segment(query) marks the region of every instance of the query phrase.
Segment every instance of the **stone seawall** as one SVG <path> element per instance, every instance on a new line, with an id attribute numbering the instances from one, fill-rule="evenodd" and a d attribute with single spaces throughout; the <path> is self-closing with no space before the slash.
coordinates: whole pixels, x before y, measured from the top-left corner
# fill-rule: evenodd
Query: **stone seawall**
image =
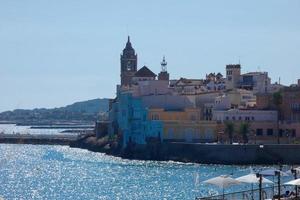
<path id="1" fill-rule="evenodd" d="M 277 163 L 286 164 L 300 164 L 300 145 L 275 145 L 242 145 L 202 144 L 173 143 L 167 144 L 162 144 L 160 148 L 160 156 L 163 160 L 168 158 L 172 160 L 194 162 L 200 163 L 215 164 L 279 164 Z"/>
<path id="2" fill-rule="evenodd" d="M 42 145 L 40 144 L 51 145 L 68 145 L 72 142 L 78 140 L 78 136 L 77 135 L 65 134 L 48 135 L 38 134 L 34 135 L 28 134 L 0 134 L 0 143 L 13 144 L 35 144 Z"/>
<path id="3" fill-rule="evenodd" d="M 238 165 L 255 164 L 300 164 L 300 145 L 287 145 L 283 144 L 277 145 L 235 145 L 213 144 L 174 143 L 150 143 L 146 145 L 136 145 L 128 146 L 128 148 L 122 150 L 115 145 L 111 145 L 105 137 L 98 139 L 95 137 L 87 137 L 70 144 L 71 147 L 84 148 L 92 151 L 105 153 L 111 155 L 129 159 L 152 160 L 166 161 L 170 160 L 182 162 L 190 162 L 208 164 L 234 164 Z"/>

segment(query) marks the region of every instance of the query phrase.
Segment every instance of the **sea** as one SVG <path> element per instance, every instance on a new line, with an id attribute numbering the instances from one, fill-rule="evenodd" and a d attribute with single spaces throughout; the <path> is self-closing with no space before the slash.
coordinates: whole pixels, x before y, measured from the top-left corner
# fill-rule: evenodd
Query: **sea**
<path id="1" fill-rule="evenodd" d="M 203 181 L 221 175 L 229 175 L 233 177 L 238 177 L 244 175 L 249 174 L 251 170 L 260 170 L 275 166 L 247 166 L 225 165 L 209 165 L 190 163 L 182 163 L 170 161 L 151 161 L 129 160 L 88 151 L 83 149 L 71 148 L 67 146 L 43 145 L 5 144 L 0 144 L 0 199 L 63 199 L 90 199 L 147 199 L 194 199 L 197 197 L 220 194 L 223 190 L 215 186 L 204 184 Z M 20 127 L 13 125 L 0 125 L 0 132 L 8 132 L 14 134 L 23 130 L 28 133 L 32 132 L 38 134 L 37 129 L 31 130 L 30 127 Z M 225 192 L 232 192 L 242 190 L 248 190 L 251 186 L 247 184 L 240 184 L 240 185 L 228 188 Z M 63 130 L 54 130 L 40 129 L 40 134 L 58 134 Z M 284 166 L 286 170 L 290 166 Z M 263 185 L 267 187 L 271 185 Z"/>

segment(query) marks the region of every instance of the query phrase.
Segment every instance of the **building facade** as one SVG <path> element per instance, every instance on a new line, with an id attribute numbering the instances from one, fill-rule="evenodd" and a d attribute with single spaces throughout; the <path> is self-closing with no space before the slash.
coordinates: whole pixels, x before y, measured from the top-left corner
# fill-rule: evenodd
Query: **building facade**
<path id="1" fill-rule="evenodd" d="M 128 144 L 146 144 L 147 138 L 156 138 L 160 140 L 162 136 L 163 130 L 162 122 L 158 120 L 148 120 L 148 110 L 143 104 L 142 100 L 139 98 L 133 97 L 131 93 L 121 93 L 118 97 L 118 110 L 117 114 L 118 122 L 118 132 L 122 135 L 123 141 L 123 145 L 124 149 Z"/>
<path id="2" fill-rule="evenodd" d="M 251 72 L 241 75 L 240 84 L 240 86 L 239 87 L 244 89 L 251 90 L 256 94 L 257 93 L 268 93 L 271 89 L 271 80 L 268 76 L 268 73 L 266 72 Z"/>
<path id="3" fill-rule="evenodd" d="M 281 114 L 284 121 L 295 122 L 296 122 L 300 123 L 300 87 L 298 86 L 296 87 L 287 87 L 282 90 L 282 99 Z"/>
<path id="4" fill-rule="evenodd" d="M 277 122 L 278 116 L 277 118 L 278 115 L 277 111 L 273 110 L 245 110 L 235 109 L 231 109 L 229 110 L 214 110 L 213 113 L 213 120 L 220 122 L 231 121 L 264 121 Z"/>

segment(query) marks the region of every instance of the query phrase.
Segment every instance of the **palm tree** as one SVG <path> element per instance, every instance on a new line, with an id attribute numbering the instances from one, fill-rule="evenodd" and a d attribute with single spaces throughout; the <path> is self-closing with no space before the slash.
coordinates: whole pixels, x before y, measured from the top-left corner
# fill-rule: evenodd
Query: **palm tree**
<path id="1" fill-rule="evenodd" d="M 233 139 L 234 127 L 234 123 L 230 122 L 225 122 L 225 132 L 228 136 L 230 143 L 231 144 L 233 143 Z"/>
<path id="2" fill-rule="evenodd" d="M 279 92 L 275 92 L 273 95 L 273 103 L 275 106 L 278 113 L 277 128 L 277 142 L 279 145 L 280 141 L 279 126 L 279 121 L 281 118 L 281 114 L 280 107 L 282 104 L 282 94 L 279 90 Z"/>
<path id="3" fill-rule="evenodd" d="M 240 124 L 240 128 L 239 132 L 241 136 L 242 134 L 243 142 L 244 144 L 248 143 L 248 135 L 250 131 L 250 124 L 247 122 L 243 122 Z"/>

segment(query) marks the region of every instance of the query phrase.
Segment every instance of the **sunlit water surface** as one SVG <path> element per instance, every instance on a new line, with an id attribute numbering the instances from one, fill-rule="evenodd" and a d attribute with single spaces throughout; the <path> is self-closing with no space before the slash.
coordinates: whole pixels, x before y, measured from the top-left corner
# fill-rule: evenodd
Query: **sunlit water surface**
<path id="1" fill-rule="evenodd" d="M 249 173 L 249 166 L 242 166 L 207 165 L 191 164 L 186 164 L 171 162 L 164 162 L 127 160 L 109 156 L 99 153 L 95 153 L 80 149 L 75 149 L 64 146 L 19 145 L 5 144 L 0 144 L 0 196 L 6 199 L 193 199 L 197 196 L 220 193 L 221 191 L 216 187 L 203 184 L 201 182 L 209 178 L 224 174 L 231 174 L 235 177 L 241 176 Z M 227 189 L 227 192 L 232 191 L 249 188 L 246 184 Z"/>
<path id="2" fill-rule="evenodd" d="M 206 196 L 212 194 L 220 194 L 222 190 L 214 186 L 202 184 L 203 181 L 216 176 L 228 174 L 236 177 L 248 174 L 250 171 L 249 166 L 200 165 L 198 164 L 187 164 L 172 162 L 138 161 L 134 160 L 127 160 L 109 156 L 99 153 L 95 153 L 80 149 L 75 149 L 64 146 L 0 144 L 0 197 L 7 199 L 100 199 L 195 199 L 196 196 Z M 61 130 L 56 129 L 30 129 L 30 127 L 26 127 L 11 125 L 0 125 L 0 131 L 10 134 L 18 133 L 43 134 L 58 134 Z M 231 187 L 225 191 L 228 192 L 250 189 L 249 185 L 242 184 L 242 185 Z M 253 166 L 254 170 L 264 168 L 261 166 Z"/>

